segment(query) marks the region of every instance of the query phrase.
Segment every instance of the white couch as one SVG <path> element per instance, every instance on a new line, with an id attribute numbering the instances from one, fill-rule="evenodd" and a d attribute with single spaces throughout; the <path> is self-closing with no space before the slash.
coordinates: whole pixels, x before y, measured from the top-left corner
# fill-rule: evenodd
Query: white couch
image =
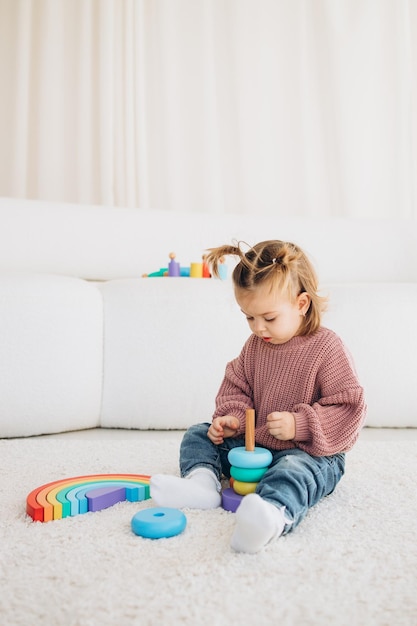
<path id="1" fill-rule="evenodd" d="M 368 427 L 417 427 L 417 406 L 414 394 L 417 384 L 417 226 L 415 221 L 378 220 L 262 218 L 231 215 L 212 215 L 60 204 L 1 198 L 0 211 L 0 437 L 17 437 L 98 427 L 146 429 L 184 429 L 197 421 L 210 420 L 214 407 L 214 398 L 228 360 L 237 355 L 249 332 L 246 321 L 234 301 L 231 280 L 141 277 L 166 265 L 172 249 L 183 266 L 199 260 L 205 249 L 237 239 L 252 243 L 271 238 L 294 240 L 309 253 L 319 273 L 323 292 L 329 295 L 330 305 L 324 323 L 338 332 L 351 350 L 368 399 Z"/>

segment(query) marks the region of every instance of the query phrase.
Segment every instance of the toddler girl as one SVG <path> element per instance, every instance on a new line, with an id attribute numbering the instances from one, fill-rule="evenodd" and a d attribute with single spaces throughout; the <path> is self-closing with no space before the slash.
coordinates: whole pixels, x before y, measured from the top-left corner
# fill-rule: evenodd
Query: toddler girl
<path id="1" fill-rule="evenodd" d="M 339 337 L 332 331 L 320 325 L 326 299 L 318 295 L 316 274 L 305 253 L 297 246 L 291 243 L 273 240 L 259 243 L 245 253 L 239 244 L 212 249 L 206 259 L 214 275 L 218 275 L 218 264 L 225 255 L 239 256 L 239 261 L 232 274 L 236 300 L 252 331 L 239 356 L 227 364 L 224 378 L 218 392 L 212 423 L 194 425 L 185 433 L 180 450 L 180 469 L 182 478 L 165 475 L 154 475 L 151 480 L 151 496 L 159 506 L 210 509 L 221 505 L 221 476 L 230 477 L 229 449 L 244 445 L 246 408 L 254 408 L 256 417 L 255 436 L 256 445 L 271 450 L 273 461 L 257 486 L 256 492 L 245 496 L 236 512 L 236 524 L 231 540 L 231 547 L 237 552 L 256 553 L 275 538 L 294 529 L 305 516 L 309 509 L 334 490 L 344 472 L 345 454 L 357 440 L 366 411 L 363 389 L 359 383 L 350 355 Z"/>

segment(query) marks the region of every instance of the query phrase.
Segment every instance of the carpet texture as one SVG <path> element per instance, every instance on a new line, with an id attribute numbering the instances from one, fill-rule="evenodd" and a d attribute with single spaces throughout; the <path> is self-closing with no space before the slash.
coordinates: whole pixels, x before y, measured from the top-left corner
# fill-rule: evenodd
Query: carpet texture
<path id="1" fill-rule="evenodd" d="M 229 625 L 286 625 L 414 626 L 417 622 L 417 442 L 359 442 L 347 457 L 347 473 L 334 493 L 313 509 L 297 529 L 256 555 L 235 554 L 229 546 L 235 515 L 220 509 L 209 511 L 185 511 L 188 524 L 183 534 L 169 539 L 142 539 L 131 532 L 130 521 L 137 511 L 154 505 L 151 500 L 140 503 L 123 502 L 105 510 L 46 523 L 34 522 L 25 513 L 25 497 L 34 488 L 58 479 L 97 473 L 177 473 L 178 441 L 162 440 L 155 439 L 95 442 L 37 438 L 0 441 L 1 468 L 0 473 L 0 623 L 6 625 L 102 626 Z"/>

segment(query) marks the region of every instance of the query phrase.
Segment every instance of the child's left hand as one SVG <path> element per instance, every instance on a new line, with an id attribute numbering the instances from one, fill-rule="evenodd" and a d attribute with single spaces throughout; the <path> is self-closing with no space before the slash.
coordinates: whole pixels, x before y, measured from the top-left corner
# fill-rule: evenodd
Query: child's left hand
<path id="1" fill-rule="evenodd" d="M 296 431 L 295 420 L 293 413 L 286 412 L 272 412 L 267 417 L 267 426 L 269 433 L 277 439 L 286 441 L 294 439 Z"/>

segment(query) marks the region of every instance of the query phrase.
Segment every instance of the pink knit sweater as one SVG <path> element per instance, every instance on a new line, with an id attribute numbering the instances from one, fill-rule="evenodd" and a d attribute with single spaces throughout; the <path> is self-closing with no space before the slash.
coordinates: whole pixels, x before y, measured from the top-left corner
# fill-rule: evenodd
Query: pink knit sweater
<path id="1" fill-rule="evenodd" d="M 366 414 L 366 408 L 363 390 L 358 381 L 351 358 L 341 339 L 332 331 L 322 327 L 312 335 L 295 337 L 284 344 L 269 344 L 252 334 L 245 344 L 239 356 L 228 364 L 216 400 L 216 410 L 213 416 L 234 415 L 240 419 L 240 427 L 236 436 L 244 435 L 246 408 L 254 408 L 256 416 L 255 440 L 259 446 L 279 450 L 297 447 L 315 456 L 327 456 L 349 450 L 357 439 Z M 281 441 L 269 434 L 266 424 L 267 415 L 275 411 L 288 411 L 294 414 L 296 423 L 296 434 L 293 441 Z"/>

